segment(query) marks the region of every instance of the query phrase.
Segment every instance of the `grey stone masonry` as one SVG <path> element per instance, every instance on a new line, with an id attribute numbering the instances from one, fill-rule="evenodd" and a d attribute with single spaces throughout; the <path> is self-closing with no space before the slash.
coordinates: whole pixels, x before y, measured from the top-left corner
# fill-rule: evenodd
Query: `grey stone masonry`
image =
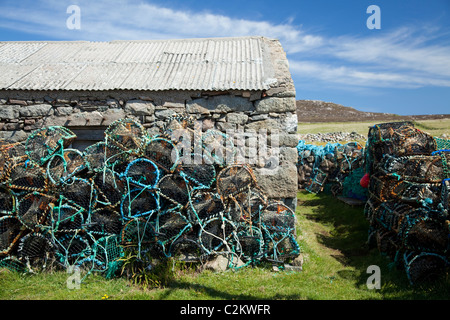
<path id="1" fill-rule="evenodd" d="M 188 114 L 194 118 L 197 126 L 201 127 L 203 132 L 212 129 L 227 133 L 239 132 L 260 134 L 260 132 L 267 133 L 267 141 L 277 148 L 275 152 L 259 157 L 253 152 L 244 152 L 247 161 L 252 164 L 259 183 L 270 198 L 284 199 L 286 203 L 295 203 L 297 188 L 297 175 L 296 170 L 297 154 L 294 150 L 297 144 L 297 119 L 295 101 L 295 92 L 289 83 L 283 83 L 279 87 L 264 91 L 237 91 L 215 92 L 172 90 L 174 91 L 138 91 L 128 90 L 106 91 L 41 91 L 23 90 L 19 91 L 7 90 L 0 91 L 0 138 L 12 142 L 25 141 L 31 132 L 45 126 L 64 126 L 70 129 L 85 130 L 82 137 L 89 137 L 89 129 L 92 128 L 92 139 L 98 138 L 98 130 L 103 129 L 116 120 L 123 118 L 137 119 L 151 134 L 161 133 L 171 115 Z M 256 145 L 262 150 L 260 136 L 256 135 L 242 139 L 243 146 Z"/>

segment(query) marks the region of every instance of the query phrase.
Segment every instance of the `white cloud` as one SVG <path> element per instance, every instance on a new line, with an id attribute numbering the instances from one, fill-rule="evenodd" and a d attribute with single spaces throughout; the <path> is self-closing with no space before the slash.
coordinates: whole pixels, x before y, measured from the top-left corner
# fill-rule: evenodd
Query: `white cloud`
<path id="1" fill-rule="evenodd" d="M 338 84 L 340 85 L 381 88 L 417 88 L 430 86 L 437 87 L 450 87 L 450 45 L 442 44 L 437 44 L 440 34 L 447 35 L 436 28 L 420 30 L 414 27 L 405 27 L 377 36 L 364 37 L 344 36 L 326 39 L 315 55 L 304 56 L 298 55 L 290 59 L 291 72 L 301 78 L 316 80 L 331 87 Z"/>
<path id="2" fill-rule="evenodd" d="M 103 0 L 93 1 L 83 0 L 65 1 L 51 0 L 22 2 L 19 6 L 16 1 L 8 0 L 0 3 L 0 27 L 13 29 L 58 39 L 105 41 L 120 39 L 162 39 L 259 35 L 279 39 L 287 52 L 293 77 L 306 81 L 319 81 L 331 86 L 334 84 L 364 87 L 387 87 L 416 88 L 426 86 L 450 87 L 450 45 L 436 45 L 440 30 L 435 28 L 401 28 L 388 33 L 384 32 L 379 36 L 362 37 L 348 36 L 330 37 L 306 32 L 300 27 L 293 24 L 293 19 L 288 19 L 283 23 L 278 23 L 231 17 L 204 11 L 184 11 L 143 2 L 139 0 L 109 1 Z M 70 30 L 66 29 L 67 7 L 72 4 L 77 4 L 81 9 L 81 30 Z"/>
<path id="3" fill-rule="evenodd" d="M 4 22 L 2 26 L 33 33 L 29 26 L 31 24 L 39 26 L 34 32 L 41 35 L 55 37 L 74 38 L 78 39 L 82 37 L 86 40 L 106 41 L 120 39 L 156 39 L 179 38 L 220 37 L 258 35 L 280 39 L 285 44 L 285 48 L 288 52 L 293 53 L 310 49 L 321 44 L 321 37 L 307 34 L 289 22 L 282 24 L 276 24 L 266 21 L 233 18 L 208 12 L 187 12 L 133 0 L 114 2 L 104 0 L 94 1 L 81 0 L 76 2 L 81 9 L 81 30 L 74 32 L 66 29 L 65 19 L 69 18 L 65 8 L 70 4 L 59 1 L 45 0 L 37 7 L 30 3 L 30 7 L 34 7 L 32 12 L 26 8 L 16 8 L 15 4 L 0 4 L 0 17 Z"/>
<path id="4" fill-rule="evenodd" d="M 385 36 L 364 38 L 341 37 L 336 39 L 332 39 L 328 48 L 328 53 L 336 57 L 349 62 L 368 64 L 396 70 L 404 70 L 421 72 L 436 76 L 450 77 L 450 46 L 432 44 L 428 44 L 429 38 L 424 36 L 429 35 L 412 28 L 401 28 Z"/>
<path id="5" fill-rule="evenodd" d="M 416 72 L 400 71 L 370 71 L 370 67 L 338 65 L 333 65 L 321 62 L 306 60 L 294 60 L 290 59 L 290 68 L 292 73 L 298 75 L 299 78 L 317 80 L 332 86 L 336 84 L 351 86 L 386 88 L 407 88 L 412 89 L 427 86 L 450 87 L 450 79 L 441 78 Z"/>

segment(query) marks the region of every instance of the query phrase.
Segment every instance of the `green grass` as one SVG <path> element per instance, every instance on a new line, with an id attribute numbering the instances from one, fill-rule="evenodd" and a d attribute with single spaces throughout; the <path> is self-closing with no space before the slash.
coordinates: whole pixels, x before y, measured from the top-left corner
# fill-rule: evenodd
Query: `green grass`
<path id="1" fill-rule="evenodd" d="M 440 120 L 433 120 L 419 121 L 415 121 L 413 122 L 416 128 L 428 133 L 433 136 L 440 136 L 445 133 L 448 137 L 450 134 L 450 119 L 442 119 Z"/>
<path id="2" fill-rule="evenodd" d="M 144 290 L 123 278 L 107 280 L 100 275 L 91 275 L 81 284 L 80 289 L 68 289 L 66 283 L 69 274 L 62 272 L 55 272 L 30 275 L 23 275 L 0 269 L 0 300 L 100 300 L 107 295 L 109 300 L 199 300 L 247 300 L 262 299 L 273 300 L 277 299 L 296 300 L 308 299 L 317 300 L 438 299 L 448 299 L 450 285 L 448 280 L 422 286 L 411 287 L 404 272 L 391 267 L 390 260 L 383 256 L 375 249 L 369 249 L 366 244 L 368 224 L 364 217 L 363 207 L 351 207 L 326 194 L 312 194 L 299 191 L 297 212 L 298 238 L 304 260 L 303 271 L 299 272 L 285 271 L 273 271 L 270 265 L 262 265 L 257 267 L 217 273 L 209 271 L 197 272 L 191 268 L 175 266 L 176 274 L 166 287 L 162 288 Z M 381 270 L 381 289 L 369 290 L 365 284 L 369 275 L 366 271 L 369 265 L 378 265 Z"/>
<path id="3" fill-rule="evenodd" d="M 299 123 L 297 132 L 303 134 L 311 133 L 313 134 L 321 132 L 323 133 L 340 131 L 345 132 L 351 132 L 353 131 L 363 135 L 367 136 L 370 127 L 384 121 L 364 121 L 360 122 L 340 122 L 332 123 L 334 122 L 320 123 Z M 445 119 L 433 120 L 422 120 L 413 122 L 416 128 L 426 132 L 433 136 L 440 136 L 444 134 L 450 135 L 450 118 Z M 392 120 L 395 121 L 402 121 L 400 120 Z M 390 122 L 389 120 L 384 122 Z"/>

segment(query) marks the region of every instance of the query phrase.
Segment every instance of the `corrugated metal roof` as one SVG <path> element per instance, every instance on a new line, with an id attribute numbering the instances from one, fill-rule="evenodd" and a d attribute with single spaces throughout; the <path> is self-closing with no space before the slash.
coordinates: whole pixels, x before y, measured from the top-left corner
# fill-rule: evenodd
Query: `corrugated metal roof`
<path id="1" fill-rule="evenodd" d="M 236 38 L 186 39 L 176 40 L 91 42 L 82 41 L 40 42 L 0 42 L 0 89 L 13 90 L 169 90 L 265 90 L 277 81 L 272 71 L 274 67 L 270 57 L 270 49 L 264 37 L 241 37 Z"/>

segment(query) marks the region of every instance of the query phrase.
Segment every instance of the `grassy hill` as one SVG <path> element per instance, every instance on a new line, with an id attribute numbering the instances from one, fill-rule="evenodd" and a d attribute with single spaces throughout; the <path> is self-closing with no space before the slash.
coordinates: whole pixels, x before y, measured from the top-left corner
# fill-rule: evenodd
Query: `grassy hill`
<path id="1" fill-rule="evenodd" d="M 298 122 L 343 122 L 378 121 L 382 122 L 387 121 L 393 121 L 410 120 L 414 121 L 425 120 L 443 119 L 450 118 L 450 114 L 436 115 L 419 115 L 403 116 L 394 114 L 386 113 L 365 112 L 354 109 L 356 108 L 348 107 L 334 103 L 315 100 L 297 100 L 296 104 L 297 106 L 297 112 Z"/>

